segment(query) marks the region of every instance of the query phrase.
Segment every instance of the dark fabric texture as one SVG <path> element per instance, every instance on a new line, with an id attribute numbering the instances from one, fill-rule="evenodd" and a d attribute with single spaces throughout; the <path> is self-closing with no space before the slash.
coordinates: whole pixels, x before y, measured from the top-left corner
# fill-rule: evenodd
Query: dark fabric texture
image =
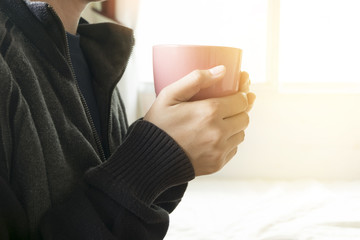
<path id="1" fill-rule="evenodd" d="M 128 128 L 124 107 L 116 85 L 123 75 L 134 44 L 132 30 L 116 24 L 105 23 L 97 24 L 87 24 L 82 20 L 77 30 L 80 35 L 80 44 L 92 75 L 94 92 L 99 110 L 102 136 L 106 137 L 107 145 L 104 150 L 91 123 L 89 113 L 86 109 L 85 100 L 78 88 L 72 72 L 64 27 L 53 9 L 44 3 L 36 3 L 19 0 L 0 0 L 0 225 L 0 239 L 161 239 L 165 236 L 168 226 L 169 218 L 168 214 L 177 206 L 185 191 L 187 182 L 194 178 L 194 171 L 189 160 L 178 144 L 163 131 L 149 122 L 138 120 Z M 104 152 L 109 152 L 109 159 L 105 158 Z"/>
<path id="2" fill-rule="evenodd" d="M 94 92 L 92 84 L 92 75 L 90 70 L 86 59 L 80 45 L 80 35 L 73 35 L 69 33 L 66 33 L 67 43 L 68 41 L 69 50 L 71 61 L 71 65 L 77 82 L 83 96 L 86 101 L 86 106 L 89 109 L 92 123 L 93 123 L 97 133 L 101 140 L 104 149 L 106 144 L 105 141 L 107 139 L 102 136 L 100 118 L 99 111 L 96 98 Z M 106 159 L 108 156 L 108 152 L 105 155 Z"/>

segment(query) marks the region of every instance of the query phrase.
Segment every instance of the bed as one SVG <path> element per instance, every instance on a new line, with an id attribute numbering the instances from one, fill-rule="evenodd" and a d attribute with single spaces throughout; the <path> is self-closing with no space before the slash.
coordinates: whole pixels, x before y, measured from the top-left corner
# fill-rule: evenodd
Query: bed
<path id="1" fill-rule="evenodd" d="M 309 180 L 285 182 L 275 181 L 236 181 L 216 179 L 202 177 L 190 183 L 184 198 L 176 210 L 171 214 L 169 231 L 165 240 L 228 240 L 232 239 L 241 240 L 356 240 L 360 240 L 360 181 L 328 182 L 322 182 Z"/>

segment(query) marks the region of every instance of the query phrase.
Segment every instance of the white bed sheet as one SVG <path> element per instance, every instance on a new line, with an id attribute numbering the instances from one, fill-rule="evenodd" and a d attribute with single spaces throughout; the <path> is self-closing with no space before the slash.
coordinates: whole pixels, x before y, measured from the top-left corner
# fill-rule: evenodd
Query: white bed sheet
<path id="1" fill-rule="evenodd" d="M 278 182 L 256 181 L 233 181 L 215 180 L 204 177 L 189 184 L 188 190 L 179 206 L 170 216 L 170 225 L 166 240 L 230 240 L 234 239 L 239 240 L 360 240 L 360 181 L 348 182 L 337 182 L 327 183 L 315 181 Z"/>

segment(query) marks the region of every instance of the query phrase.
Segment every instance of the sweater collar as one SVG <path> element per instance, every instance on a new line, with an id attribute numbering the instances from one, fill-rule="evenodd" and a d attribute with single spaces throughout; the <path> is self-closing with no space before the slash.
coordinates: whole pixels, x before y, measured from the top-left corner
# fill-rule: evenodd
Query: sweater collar
<path id="1" fill-rule="evenodd" d="M 51 6 L 46 3 L 40 2 L 31 2 L 28 0 L 0 0 L 0 7 L 24 33 L 51 63 L 58 69 L 61 74 L 68 77 L 72 76 L 71 69 L 68 63 L 69 55 L 68 57 L 67 42 L 64 28 L 60 19 Z M 92 70 L 96 81 L 101 85 L 106 84 L 104 87 L 115 86 L 120 79 L 124 71 L 131 53 L 134 44 L 133 31 L 130 29 L 117 24 L 109 23 L 89 24 L 83 19 L 81 19 L 78 28 L 78 32 L 81 36 L 81 46 Z"/>
<path id="2" fill-rule="evenodd" d="M 29 9 L 32 13 L 39 21 L 46 32 L 52 40 L 58 50 L 65 56 L 66 54 L 66 46 L 64 43 L 65 31 L 62 22 L 53 9 L 48 3 L 42 2 L 32 2 L 28 0 L 23 0 L 26 4 Z"/>
<path id="3" fill-rule="evenodd" d="M 63 53 L 56 45 L 50 35 L 46 30 L 39 19 L 30 11 L 35 9 L 34 8 L 28 7 L 29 1 L 23 0 L 0 0 L 0 8 L 3 13 L 7 15 L 10 19 L 17 27 L 21 29 L 24 34 L 39 50 L 42 54 L 52 65 L 58 69 L 61 74 L 67 77 L 71 77 L 71 72 L 69 68 Z M 45 5 L 44 6 L 40 9 L 44 9 Z"/>

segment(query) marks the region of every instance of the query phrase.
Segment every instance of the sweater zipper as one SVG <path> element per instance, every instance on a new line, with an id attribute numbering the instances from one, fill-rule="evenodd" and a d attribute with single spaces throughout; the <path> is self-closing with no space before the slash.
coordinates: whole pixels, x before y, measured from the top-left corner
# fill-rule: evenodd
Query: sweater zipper
<path id="1" fill-rule="evenodd" d="M 65 37 L 66 47 L 66 54 L 67 54 L 66 58 L 68 63 L 70 67 L 71 73 L 75 81 L 75 86 L 76 84 L 77 91 L 80 96 L 81 101 L 86 115 L 90 125 L 95 141 L 98 152 L 99 155 L 102 161 L 105 161 L 106 159 L 104 152 L 104 151 L 100 138 L 98 134 L 93 120 L 88 106 L 86 102 L 85 98 L 82 93 L 78 84 L 78 81 L 76 76 L 74 72 L 74 68 L 71 60 L 70 53 L 70 49 L 68 41 L 66 34 L 64 29 L 63 34 L 64 39 Z M 61 21 L 59 17 L 53 8 L 49 5 L 48 6 L 50 10 L 58 19 L 61 23 Z"/>
<path id="2" fill-rule="evenodd" d="M 82 93 L 78 84 L 78 81 L 76 75 L 75 76 L 73 65 L 70 58 L 69 47 L 68 41 L 66 38 L 67 50 L 67 55 L 68 53 L 67 60 L 70 65 L 72 75 L 75 80 L 75 84 L 85 111 L 87 117 L 90 124 L 91 129 L 95 140 L 98 151 L 99 154 L 102 161 L 105 161 L 106 159 L 101 141 L 96 129 L 95 125 L 88 106 L 86 102 L 85 98 Z"/>

